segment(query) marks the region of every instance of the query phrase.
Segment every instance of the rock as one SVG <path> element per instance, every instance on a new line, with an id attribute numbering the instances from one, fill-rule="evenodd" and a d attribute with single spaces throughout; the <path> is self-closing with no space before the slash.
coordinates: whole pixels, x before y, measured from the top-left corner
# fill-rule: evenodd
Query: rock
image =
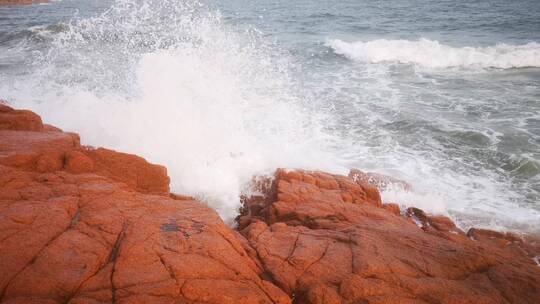
<path id="1" fill-rule="evenodd" d="M 382 207 L 391 213 L 395 214 L 396 215 L 400 215 L 401 211 L 400 206 L 394 203 L 384 203 Z"/>
<path id="2" fill-rule="evenodd" d="M 348 176 L 356 182 L 368 184 L 373 186 L 377 188 L 381 191 L 383 191 L 390 187 L 401 189 L 407 191 L 411 191 L 412 187 L 409 183 L 389 176 L 377 173 L 369 172 L 364 172 L 358 169 L 351 169 Z"/>
<path id="3" fill-rule="evenodd" d="M 43 124 L 43 129 L 44 131 L 57 132 L 62 132 L 62 130 L 61 129 L 51 125 L 47 124 Z"/>
<path id="4" fill-rule="evenodd" d="M 70 134 L 57 132 L 22 131 L 6 130 L 0 130 L 0 165 L 12 166 L 26 170 L 37 170 L 43 172 L 43 170 L 53 170 L 58 164 L 50 163 L 59 155 L 64 155 L 66 151 L 80 148 L 79 144 L 74 139 Z M 42 159 L 44 156 L 49 159 Z M 45 168 L 48 166 L 53 166 L 50 168 Z"/>
<path id="5" fill-rule="evenodd" d="M 169 195 L 169 184 L 170 180 L 165 167 L 158 165 L 150 164 L 144 159 L 138 156 L 114 151 L 102 148 L 96 149 L 87 149 L 82 151 L 87 157 L 93 161 L 95 170 L 101 175 L 109 177 L 127 184 L 132 187 L 141 192 L 165 195 Z"/>
<path id="6" fill-rule="evenodd" d="M 136 156 L 105 149 L 92 149 L 80 146 L 78 136 L 49 128 L 39 128 L 40 119 L 28 112 L 21 112 L 2 106 L 1 122 L 4 129 L 0 131 L 0 303 L 287 303 L 291 303 L 290 297 L 265 277 L 246 240 L 224 224 L 215 211 L 187 196 L 172 195 L 168 192 L 169 180 L 164 167 L 151 164 Z"/>
<path id="7" fill-rule="evenodd" d="M 467 232 L 467 236 L 472 239 L 484 243 L 488 243 L 492 245 L 508 251 L 512 251 L 518 254 L 524 253 L 532 259 L 540 256 L 540 236 L 536 235 L 528 235 L 523 237 L 511 232 L 500 232 L 484 229 L 472 228 Z"/>
<path id="8" fill-rule="evenodd" d="M 175 200 L 181 200 L 179 201 L 186 200 L 194 200 L 196 199 L 190 196 L 182 195 L 180 194 L 170 193 L 169 197 Z"/>
<path id="9" fill-rule="evenodd" d="M 35 131 L 39 131 L 43 130 L 43 124 L 40 117 L 34 113 L 30 111 L 26 110 L 15 110 L 8 106 L 4 104 L 0 103 L 0 130 L 16 130 Z"/>
<path id="10" fill-rule="evenodd" d="M 66 171 L 77 174 L 91 172 L 94 170 L 94 162 L 88 157 L 83 153 L 79 151 L 68 151 L 65 156 L 65 167 Z"/>
<path id="11" fill-rule="evenodd" d="M 476 240 L 470 238 L 447 217 L 429 215 L 417 208 L 409 208 L 402 217 L 397 206 L 381 204 L 379 196 L 365 186 L 364 180 L 354 180 L 347 177 L 316 172 L 278 170 L 270 186 L 268 180 L 263 183 L 266 194 L 253 199 L 245 198 L 242 213 L 238 219 L 241 232 L 256 253 L 252 253 L 275 284 L 293 297 L 295 303 L 537 303 L 540 298 L 540 269 L 530 257 L 540 253 L 522 239 L 496 234 L 496 238 L 510 239 L 513 247 L 482 239 L 492 234 L 474 230 L 469 232 Z M 531 251 L 525 254 L 525 248 Z"/>
<path id="12" fill-rule="evenodd" d="M 63 154 L 55 151 L 48 152 L 44 152 L 40 154 L 36 161 L 36 171 L 43 173 L 48 172 L 52 172 L 56 171 L 61 170 L 63 166 L 64 156 Z"/>

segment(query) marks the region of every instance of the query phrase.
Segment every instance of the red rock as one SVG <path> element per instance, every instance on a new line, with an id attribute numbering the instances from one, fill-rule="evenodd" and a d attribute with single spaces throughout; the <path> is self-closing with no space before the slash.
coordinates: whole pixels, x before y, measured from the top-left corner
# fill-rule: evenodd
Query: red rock
<path id="1" fill-rule="evenodd" d="M 500 232 L 484 229 L 472 228 L 467 232 L 467 236 L 476 241 L 487 243 L 505 250 L 514 252 L 518 254 L 524 253 L 532 259 L 536 257 L 540 256 L 540 236 L 528 235 L 523 237 L 510 232 Z"/>
<path id="2" fill-rule="evenodd" d="M 22 123 L 9 119 L 11 130 L 0 130 L 0 303 L 291 303 L 290 297 L 267 280 L 246 240 L 224 224 L 215 211 L 189 197 L 178 195 L 172 196 L 168 191 L 168 178 L 164 167 L 151 164 L 139 157 L 104 149 L 89 149 L 81 147 L 77 136 L 56 130 L 34 128 L 30 131 L 27 117 L 35 117 L 24 112 Z M 2 106 L 2 111 L 14 112 Z"/>
<path id="3" fill-rule="evenodd" d="M 94 169 L 94 162 L 88 157 L 83 153 L 79 151 L 68 151 L 65 156 L 65 168 L 68 172 L 77 174 L 82 173 L 92 172 Z"/>
<path id="4" fill-rule="evenodd" d="M 51 125 L 47 124 L 43 124 L 43 129 L 44 131 L 57 132 L 62 132 L 62 130 L 61 129 Z"/>
<path id="5" fill-rule="evenodd" d="M 450 218 L 443 216 L 430 216 L 428 220 L 431 226 L 432 226 L 437 230 L 446 232 L 455 230 L 457 228 L 455 224 Z"/>
<path id="6" fill-rule="evenodd" d="M 41 153 L 38 157 L 36 161 L 36 171 L 43 173 L 46 172 L 52 172 L 56 171 L 61 170 L 63 166 L 64 156 L 63 154 L 55 151 L 50 151 L 52 152 L 47 152 Z"/>
<path id="7" fill-rule="evenodd" d="M 169 194 L 169 184 L 170 180 L 165 167 L 158 165 L 150 164 L 142 158 L 137 156 L 118 152 L 112 150 L 101 148 L 96 149 L 89 149 L 81 151 L 94 162 L 94 169 L 101 175 L 109 177 L 127 184 L 140 192 L 167 195 Z"/>
<path id="8" fill-rule="evenodd" d="M 409 208 L 404 216 L 399 215 L 397 206 L 376 204 L 376 197 L 368 191 L 351 191 L 355 182 L 347 177 L 310 172 L 277 170 L 272 187 L 265 187 L 268 191 L 266 197 L 258 197 L 254 200 L 245 197 L 239 224 L 240 231 L 255 251 L 261 265 L 277 285 L 294 298 L 294 303 L 537 303 L 540 298 L 540 269 L 523 250 L 528 243 L 523 241 L 513 243 L 522 252 L 505 247 L 501 249 L 500 244 L 481 240 L 478 231 L 469 233 L 478 236 L 476 241 L 469 238 L 446 217 L 429 215 L 417 208 Z"/>
<path id="9" fill-rule="evenodd" d="M 180 194 L 170 193 L 170 198 L 174 199 L 175 200 L 194 200 L 196 199 L 190 196 L 182 195 Z"/>
<path id="10" fill-rule="evenodd" d="M 8 106 L 4 104 L 0 103 L 0 130 L 16 130 L 35 131 L 39 131 L 43 130 L 43 125 L 40 117 L 34 113 L 30 111 L 26 110 L 15 110 Z"/>
<path id="11" fill-rule="evenodd" d="M 7 130 L 0 130 L 0 165 L 12 166 L 27 170 L 38 170 L 42 172 L 54 169 L 58 167 L 58 155 L 62 155 L 67 151 L 79 148 L 78 144 L 70 134 L 54 132 L 19 131 Z"/>
<path id="12" fill-rule="evenodd" d="M 396 215 L 400 215 L 401 211 L 399 205 L 392 203 L 387 203 L 382 205 L 383 208 L 391 213 L 395 214 Z"/>

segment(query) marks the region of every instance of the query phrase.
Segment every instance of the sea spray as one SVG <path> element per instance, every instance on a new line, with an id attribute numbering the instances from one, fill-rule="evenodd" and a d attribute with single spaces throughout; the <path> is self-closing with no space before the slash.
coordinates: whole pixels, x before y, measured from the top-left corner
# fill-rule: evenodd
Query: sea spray
<path id="1" fill-rule="evenodd" d="M 147 2 L 119 1 L 105 13 L 93 18 L 72 20 L 65 30 L 53 36 L 52 48 L 40 55 L 37 72 L 30 88 L 24 82 L 15 85 L 28 96 L 17 95 L 16 106 L 34 108 L 48 122 L 80 133 L 85 144 L 109 147 L 141 155 L 151 161 L 165 165 L 171 178 L 173 191 L 196 196 L 216 209 L 229 222 L 237 213 L 241 188 L 256 174 L 270 174 L 277 167 L 314 168 L 345 172 L 339 161 L 326 150 L 326 144 L 333 139 L 323 132 L 316 113 L 310 113 L 288 71 L 294 64 L 285 53 L 261 40 L 255 31 L 237 31 L 223 24 L 219 12 L 211 11 L 196 1 L 153 1 Z"/>

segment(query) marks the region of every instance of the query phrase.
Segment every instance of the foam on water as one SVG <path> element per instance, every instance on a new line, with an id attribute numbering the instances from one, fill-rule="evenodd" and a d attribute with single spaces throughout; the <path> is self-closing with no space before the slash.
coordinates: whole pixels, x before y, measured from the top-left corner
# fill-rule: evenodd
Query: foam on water
<path id="1" fill-rule="evenodd" d="M 0 94 L 9 98 L 19 107 L 30 107 L 42 115 L 45 121 L 80 133 L 85 144 L 109 147 L 138 154 L 167 167 L 172 180 L 173 191 L 194 195 L 216 208 L 225 219 L 230 220 L 236 215 L 242 186 L 255 175 L 270 173 L 278 167 L 317 168 L 340 171 L 339 161 L 325 151 L 325 140 L 329 139 L 320 129 L 316 113 L 308 113 L 287 72 L 291 65 L 286 54 L 278 53 L 251 32 L 239 33 L 223 25 L 219 14 L 206 10 L 199 2 L 146 2 L 142 4 L 119 0 L 112 9 L 99 17 L 72 21 L 67 30 L 52 36 L 53 47 L 36 63 L 37 67 L 30 79 L 12 82 L 11 87 L 3 87 Z"/>
<path id="2" fill-rule="evenodd" d="M 504 108 L 503 100 L 512 100 L 505 96 L 471 98 L 475 92 L 471 90 L 463 98 L 457 94 L 451 94 L 441 89 L 448 75 L 461 79 L 468 77 L 458 71 L 444 72 L 444 78 L 436 83 L 431 83 L 432 74 L 415 74 L 415 79 L 407 78 L 404 86 L 401 78 L 391 74 L 402 73 L 410 77 L 408 66 L 405 71 L 396 69 L 392 64 L 349 64 L 344 61 L 342 70 L 328 73 L 321 76 L 332 81 L 325 88 L 331 87 L 319 95 L 336 102 L 335 119 L 341 122 L 340 130 L 351 143 L 342 145 L 340 156 L 350 159 L 349 166 L 382 173 L 412 183 L 413 192 L 405 192 L 400 189 L 389 189 L 382 193 L 383 201 L 395 202 L 405 206 L 417 206 L 429 212 L 450 215 L 464 228 L 475 226 L 498 229 L 510 229 L 539 232 L 540 213 L 535 204 L 534 182 L 540 177 L 533 172 L 525 177 L 521 171 L 514 177 L 526 179 L 522 184 L 514 183 L 508 173 L 510 168 L 501 168 L 501 163 L 509 162 L 501 144 L 515 136 L 507 131 L 501 133 L 491 124 L 500 125 L 499 121 L 492 123 L 491 117 L 471 121 L 466 111 L 480 109 L 485 113 L 493 108 Z M 527 152 L 517 150 L 522 156 Z M 528 116 L 528 112 L 522 112 L 524 117 Z M 534 146 L 534 137 L 529 144 Z M 351 86 L 360 88 L 352 91 Z M 316 78 L 315 83 L 322 81 Z M 462 106 L 466 109 L 455 109 Z"/>
<path id="3" fill-rule="evenodd" d="M 532 42 L 522 45 L 499 44 L 487 47 L 454 47 L 442 44 L 437 41 L 422 38 L 417 41 L 380 39 L 369 41 L 346 42 L 338 39 L 331 39 L 326 42 L 327 46 L 332 48 L 335 52 L 356 61 L 372 63 L 391 62 L 414 64 L 430 68 L 447 68 L 451 67 L 470 68 L 496 68 L 501 69 L 535 67 L 540 67 L 540 43 Z"/>

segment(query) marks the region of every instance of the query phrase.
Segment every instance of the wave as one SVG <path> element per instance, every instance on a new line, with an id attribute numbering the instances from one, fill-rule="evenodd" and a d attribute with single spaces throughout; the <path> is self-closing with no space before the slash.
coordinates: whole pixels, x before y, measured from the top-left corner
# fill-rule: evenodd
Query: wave
<path id="1" fill-rule="evenodd" d="M 29 59 L 35 68 L 30 75 L 0 81 L 0 95 L 9 98 L 15 106 L 33 108 L 49 123 L 80 133 L 86 144 L 109 147 L 143 156 L 153 162 L 163 164 L 169 169 L 172 191 L 198 197 L 213 207 L 229 222 L 237 215 L 240 193 L 254 175 L 271 173 L 278 167 L 318 168 L 336 170 L 338 162 L 325 149 L 325 136 L 315 118 L 318 114 L 308 113 L 288 71 L 293 64 L 284 53 L 263 41 L 256 32 L 239 31 L 223 24 L 221 15 L 196 1 L 154 1 L 118 0 L 108 11 L 96 17 L 75 19 L 57 28 L 36 27 L 31 30 L 50 35 L 52 41 L 49 48 Z"/>
<path id="2" fill-rule="evenodd" d="M 370 63 L 395 62 L 396 63 L 413 64 L 429 68 L 449 68 L 453 67 L 474 69 L 479 68 L 483 69 L 488 68 L 504 69 L 534 67 L 540 67 L 540 43 L 532 42 L 521 45 L 501 44 L 485 47 L 454 47 L 442 44 L 435 40 L 430 40 L 422 38 L 417 41 L 380 39 L 369 41 L 346 42 L 338 39 L 330 39 L 324 45 L 332 48 L 334 52 L 356 61 Z"/>

